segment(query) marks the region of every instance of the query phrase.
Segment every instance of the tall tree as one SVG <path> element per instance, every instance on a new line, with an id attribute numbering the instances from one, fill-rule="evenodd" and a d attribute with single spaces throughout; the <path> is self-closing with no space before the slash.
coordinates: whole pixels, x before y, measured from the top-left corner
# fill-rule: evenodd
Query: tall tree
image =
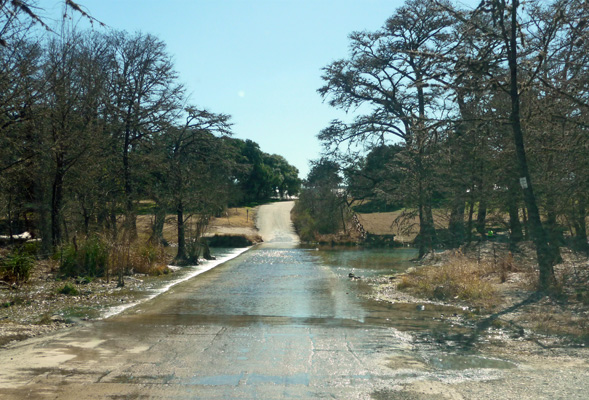
<path id="1" fill-rule="evenodd" d="M 165 181 L 160 183 L 165 186 L 169 205 L 176 212 L 177 224 L 178 247 L 176 261 L 180 263 L 196 263 L 198 259 L 198 241 L 211 217 L 219 213 L 224 207 L 227 201 L 227 195 L 229 171 L 231 167 L 224 153 L 223 143 L 216 135 L 231 135 L 229 116 L 195 108 L 188 108 L 184 126 L 171 127 L 156 140 L 159 148 L 163 152 L 163 164 L 156 164 L 155 168 L 163 168 L 165 173 L 159 176 Z M 191 217 L 197 220 L 192 237 L 187 238 L 186 223 Z"/>
<path id="2" fill-rule="evenodd" d="M 540 271 L 540 288 L 547 289 L 554 280 L 553 266 L 556 260 L 556 253 L 550 246 L 547 234 L 541 221 L 537 198 L 533 188 L 526 147 L 521 107 L 522 93 L 529 90 L 545 62 L 550 45 L 554 38 L 559 24 L 560 12 L 558 4 L 553 11 L 557 12 L 549 19 L 535 19 L 535 9 L 532 5 L 530 13 L 523 10 L 519 0 L 492 0 L 483 2 L 469 15 L 451 12 L 469 27 L 462 32 L 467 35 L 473 35 L 473 32 L 480 32 L 485 39 L 483 43 L 486 58 L 467 63 L 471 67 L 483 68 L 490 78 L 489 82 L 496 88 L 504 91 L 508 96 L 510 104 L 509 122 L 511 129 L 519 178 L 529 219 L 531 235 L 535 245 Z M 480 18 L 488 22 L 481 24 L 474 24 Z"/>
<path id="3" fill-rule="evenodd" d="M 452 23 L 447 14 L 439 13 L 434 1 L 418 1 L 410 0 L 394 14 L 379 32 L 356 32 L 350 35 L 350 59 L 335 62 L 324 69 L 323 80 L 327 83 L 318 91 L 322 96 L 329 99 L 329 104 L 346 110 L 363 105 L 372 108 L 372 113 L 357 118 L 354 123 L 348 125 L 337 121 L 320 133 L 319 138 L 329 145 L 338 145 L 345 141 L 371 144 L 382 140 L 384 136 L 393 136 L 404 141 L 408 152 L 412 157 L 412 171 L 416 177 L 416 207 L 418 211 L 420 230 L 418 238 L 419 254 L 423 255 L 434 246 L 436 239 L 432 210 L 432 163 L 431 146 L 439 139 L 438 122 L 444 113 L 443 98 L 447 95 L 445 87 L 438 84 L 439 77 L 444 75 L 444 56 L 451 52 L 453 44 L 446 39 Z"/>
<path id="4" fill-rule="evenodd" d="M 140 33 L 130 35 L 124 32 L 114 32 L 109 36 L 113 50 L 112 71 L 109 96 L 106 105 L 106 119 L 112 136 L 116 143 L 116 148 L 121 160 L 120 170 L 122 191 L 126 214 L 126 228 L 131 232 L 131 236 L 136 236 L 136 222 L 135 203 L 137 199 L 137 184 L 134 175 L 139 166 L 134 163 L 133 152 L 162 132 L 180 115 L 184 89 L 178 82 L 171 58 L 166 51 L 165 43 L 151 35 Z"/>

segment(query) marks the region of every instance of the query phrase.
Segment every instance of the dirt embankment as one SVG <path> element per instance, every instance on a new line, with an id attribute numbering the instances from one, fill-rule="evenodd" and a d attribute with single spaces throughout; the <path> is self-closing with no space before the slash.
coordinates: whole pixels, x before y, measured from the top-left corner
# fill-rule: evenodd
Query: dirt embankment
<path id="1" fill-rule="evenodd" d="M 40 335 L 75 324 L 82 320 L 97 318 L 110 308 L 130 303 L 137 299 L 138 293 L 149 290 L 161 277 L 138 274 L 125 277 L 124 287 L 118 287 L 117 279 L 93 278 L 73 278 L 63 279 L 59 278 L 59 266 L 55 260 L 41 260 L 36 263 L 27 282 L 19 285 L 11 285 L 0 281 L 0 348 L 8 343 Z M 211 220 L 207 236 L 222 235 L 235 235 L 256 242 L 262 241 L 254 224 L 257 208 L 231 208 L 222 216 Z M 164 237 L 170 245 L 167 249 L 171 262 L 177 240 L 175 217 L 169 216 L 164 227 Z M 138 228 L 140 240 L 147 240 L 151 227 L 151 216 L 138 216 Z M 173 269 L 168 272 L 174 273 Z"/>

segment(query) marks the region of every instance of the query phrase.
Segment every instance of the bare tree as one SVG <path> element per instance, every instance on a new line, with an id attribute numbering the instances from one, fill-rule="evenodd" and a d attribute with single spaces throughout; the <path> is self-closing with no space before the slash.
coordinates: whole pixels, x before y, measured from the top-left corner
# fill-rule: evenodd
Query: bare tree
<path id="1" fill-rule="evenodd" d="M 454 44 L 446 39 L 452 22 L 445 13 L 440 13 L 433 1 L 409 1 L 386 22 L 383 29 L 377 32 L 356 32 L 350 35 L 350 59 L 335 62 L 324 69 L 323 80 L 327 83 L 318 91 L 322 96 L 329 99 L 329 105 L 347 110 L 361 106 L 372 108 L 372 113 L 359 117 L 351 125 L 336 121 L 328 128 L 322 131 L 318 137 L 328 145 L 337 146 L 343 142 L 372 143 L 379 144 L 391 135 L 404 141 L 412 160 L 412 171 L 415 175 L 416 205 L 419 217 L 419 255 L 423 255 L 434 246 L 436 239 L 432 210 L 432 173 L 430 151 L 439 138 L 439 122 L 444 114 L 444 97 L 448 95 L 447 89 L 439 80 L 446 74 L 444 56 L 451 52 Z"/>
<path id="2" fill-rule="evenodd" d="M 136 219 L 134 207 L 137 193 L 135 171 L 140 167 L 134 164 L 134 153 L 145 143 L 164 133 L 165 129 L 178 117 L 182 107 L 184 89 L 177 81 L 177 74 L 163 42 L 151 35 L 140 33 L 132 35 L 122 32 L 115 32 L 110 35 L 111 46 L 114 50 L 111 62 L 111 73 L 109 93 L 106 104 L 106 116 L 108 127 L 116 144 L 115 150 L 120 156 L 121 163 L 120 170 L 122 191 L 126 214 L 126 228 L 130 230 L 132 237 L 136 236 Z"/>
<path id="3" fill-rule="evenodd" d="M 15 31 L 26 30 L 33 24 L 37 24 L 48 31 L 52 31 L 51 27 L 45 22 L 45 18 L 41 14 L 43 9 L 37 6 L 35 1 L 15 0 L 0 0 L 0 46 L 7 47 L 10 39 Z M 63 0 L 64 14 L 71 10 L 85 18 L 93 24 L 95 22 L 102 26 L 105 24 L 97 20 L 84 10 L 81 5 L 71 0 Z"/>
<path id="4" fill-rule="evenodd" d="M 183 126 L 172 126 L 156 140 L 157 150 L 153 153 L 162 155 L 154 166 L 160 180 L 159 184 L 164 187 L 164 195 L 169 205 L 176 213 L 177 223 L 178 251 L 175 260 L 180 263 L 198 263 L 199 240 L 208 224 L 209 219 L 221 211 L 226 203 L 227 193 L 222 193 L 227 190 L 228 163 L 223 150 L 223 143 L 216 135 L 231 135 L 231 126 L 228 115 L 212 113 L 206 110 L 189 107 L 186 111 L 186 120 Z M 187 223 L 190 220 L 196 221 L 191 232 L 187 232 Z M 157 171 L 163 171 L 162 175 Z"/>

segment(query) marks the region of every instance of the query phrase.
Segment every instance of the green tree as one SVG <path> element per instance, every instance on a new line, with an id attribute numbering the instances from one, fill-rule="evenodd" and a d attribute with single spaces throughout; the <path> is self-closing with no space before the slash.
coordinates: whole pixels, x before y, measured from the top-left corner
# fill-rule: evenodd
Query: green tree
<path id="1" fill-rule="evenodd" d="M 284 198 L 286 195 L 295 196 L 299 193 L 301 185 L 301 181 L 298 176 L 298 169 L 288 163 L 286 159 L 279 155 L 274 154 L 272 155 L 266 155 L 264 162 L 271 170 L 272 174 L 271 178 L 273 187 L 272 191 L 280 196 L 280 198 Z"/>
<path id="2" fill-rule="evenodd" d="M 297 202 L 293 211 L 294 215 L 294 224 L 303 240 L 314 240 L 317 234 L 333 234 L 345 229 L 349 218 L 346 192 L 340 186 L 343 181 L 340 175 L 340 166 L 332 160 L 322 159 L 314 163 L 304 184 Z"/>

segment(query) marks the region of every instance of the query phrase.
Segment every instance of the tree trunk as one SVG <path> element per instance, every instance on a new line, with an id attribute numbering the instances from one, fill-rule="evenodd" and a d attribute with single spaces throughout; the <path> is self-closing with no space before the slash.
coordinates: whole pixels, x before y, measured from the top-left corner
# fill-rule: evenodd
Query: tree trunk
<path id="1" fill-rule="evenodd" d="M 524 240 L 529 240 L 530 234 L 530 232 L 528 220 L 528 216 L 527 211 L 525 207 L 522 208 L 523 226 L 523 236 Z"/>
<path id="2" fill-rule="evenodd" d="M 116 201 L 113 200 L 111 206 L 110 213 L 109 211 L 110 225 L 110 229 L 112 234 L 112 238 L 115 242 L 117 240 L 118 232 L 117 220 L 116 207 Z"/>
<path id="3" fill-rule="evenodd" d="M 528 213 L 531 235 L 536 248 L 536 253 L 540 271 L 539 278 L 539 286 L 541 290 L 547 290 L 554 282 L 553 258 L 541 220 L 529 173 L 521 123 L 520 106 L 520 97 L 518 81 L 518 68 L 517 37 L 518 29 L 517 16 L 518 0 L 514 0 L 511 9 L 511 25 L 509 31 L 509 43 L 507 47 L 507 55 L 510 72 L 511 123 L 519 172 L 526 206 Z"/>
<path id="4" fill-rule="evenodd" d="M 177 254 L 175 260 L 178 262 L 183 262 L 187 260 L 186 252 L 185 229 L 184 219 L 183 212 L 183 204 L 181 200 L 177 205 L 177 227 L 178 245 L 178 249 Z"/>
<path id="5" fill-rule="evenodd" d="M 345 217 L 345 207 L 342 203 L 339 207 L 340 207 L 340 211 L 341 217 L 342 227 L 345 235 L 346 234 L 347 234 L 346 220 Z"/>
<path id="6" fill-rule="evenodd" d="M 432 201 L 431 196 L 427 195 L 425 204 L 424 208 L 426 220 L 426 226 L 425 228 L 428 233 L 429 249 L 433 251 L 433 249 L 437 243 L 437 238 L 434 221 L 433 217 L 432 206 Z"/>
<path id="7" fill-rule="evenodd" d="M 589 256 L 589 246 L 587 233 L 586 218 L 586 200 L 583 196 L 579 196 L 579 197 L 575 204 L 573 204 L 574 220 L 574 226 L 575 230 L 574 239 L 575 247 L 581 251 L 586 252 Z"/>
<path id="8" fill-rule="evenodd" d="M 133 190 L 131 181 L 129 159 L 130 133 L 125 133 L 125 139 L 123 155 L 123 173 L 125 197 L 125 221 L 124 226 L 129 236 L 130 240 L 134 240 L 138 237 L 136 221 L 136 215 L 134 207 L 133 198 L 132 194 Z"/>
<path id="9" fill-rule="evenodd" d="M 467 243 L 470 243 L 472 240 L 473 221 L 474 207 L 474 196 L 471 196 L 471 198 L 469 206 L 469 210 L 467 226 Z"/>
<path id="10" fill-rule="evenodd" d="M 423 198 L 425 196 L 420 196 L 420 204 L 418 205 L 419 215 L 419 226 L 418 243 L 419 259 L 424 256 L 434 248 L 436 236 L 431 204 L 427 199 Z"/>
<path id="11" fill-rule="evenodd" d="M 522 226 L 519 217 L 519 211 L 517 195 L 517 188 L 513 185 L 508 186 L 508 195 L 507 193 L 510 230 L 510 244 L 513 248 L 516 243 L 520 242 L 523 238 Z"/>
<path id="12" fill-rule="evenodd" d="M 82 210 L 83 222 L 85 236 L 88 237 L 90 233 L 90 223 L 91 217 L 87 207 L 84 206 L 83 201 L 80 201 L 80 206 Z"/>
<path id="13" fill-rule="evenodd" d="M 427 254 L 428 248 L 426 241 L 426 235 L 424 219 L 424 215 L 423 206 L 420 201 L 420 203 L 418 206 L 419 224 L 418 243 L 418 258 L 422 258 Z"/>
<path id="14" fill-rule="evenodd" d="M 63 158 L 62 154 L 58 154 L 55 159 L 56 165 L 52 189 L 51 214 L 51 243 L 54 248 L 60 245 L 62 240 L 61 217 L 61 212 L 63 201 L 63 186 L 65 171 L 64 173 Z"/>
<path id="15" fill-rule="evenodd" d="M 486 196 L 484 173 L 484 163 L 481 161 L 479 165 L 479 171 L 480 175 L 478 176 L 477 183 L 478 188 L 477 193 L 479 197 L 477 217 L 476 224 L 476 230 L 484 239 L 486 232 L 487 201 Z"/>
<path id="16" fill-rule="evenodd" d="M 47 186 L 42 183 L 40 179 L 35 186 L 35 193 L 36 201 L 39 212 L 39 229 L 41 240 L 41 252 L 43 256 L 49 256 L 52 252 L 52 243 L 50 239 L 52 236 L 51 214 L 47 206 L 49 203 Z"/>
<path id="17" fill-rule="evenodd" d="M 563 240 L 561 231 L 560 231 L 557 223 L 557 219 L 554 201 L 551 195 L 548 195 L 546 203 L 546 227 L 548 234 L 550 250 L 551 250 L 553 259 L 553 264 L 557 264 L 563 261 L 560 251 L 559 247 Z"/>
<path id="18" fill-rule="evenodd" d="M 158 245 L 165 245 L 167 244 L 163 236 L 163 230 L 165 222 L 166 212 L 165 208 L 157 204 L 154 210 L 154 221 L 152 227 L 152 231 L 150 239 L 149 239 L 151 243 Z"/>
<path id="19" fill-rule="evenodd" d="M 481 194 L 481 200 L 479 201 L 479 205 L 477 215 L 476 225 L 476 229 L 479 234 L 484 237 L 486 233 L 486 223 L 487 207 L 487 203 L 485 199 L 483 198 L 484 194 Z"/>
<path id="20" fill-rule="evenodd" d="M 430 188 L 430 175 L 426 169 L 424 162 L 426 154 L 427 136 L 428 135 L 427 128 L 422 124 L 426 119 L 425 106 L 426 102 L 423 85 L 421 85 L 422 75 L 418 69 L 415 69 L 419 117 L 417 124 L 413 132 L 415 136 L 415 143 L 417 146 L 417 155 L 416 164 L 418 181 L 418 189 L 420 225 L 420 230 L 419 235 L 420 239 L 419 252 L 419 258 L 423 257 L 427 252 L 433 250 L 436 240 L 435 226 L 433 221 L 432 206 Z"/>
<path id="21" fill-rule="evenodd" d="M 465 206 L 464 191 L 460 191 L 455 194 L 452 205 L 450 218 L 448 228 L 449 234 L 450 232 L 451 241 L 450 245 L 452 248 L 456 248 L 463 244 L 465 239 L 465 227 L 464 220 Z"/>

